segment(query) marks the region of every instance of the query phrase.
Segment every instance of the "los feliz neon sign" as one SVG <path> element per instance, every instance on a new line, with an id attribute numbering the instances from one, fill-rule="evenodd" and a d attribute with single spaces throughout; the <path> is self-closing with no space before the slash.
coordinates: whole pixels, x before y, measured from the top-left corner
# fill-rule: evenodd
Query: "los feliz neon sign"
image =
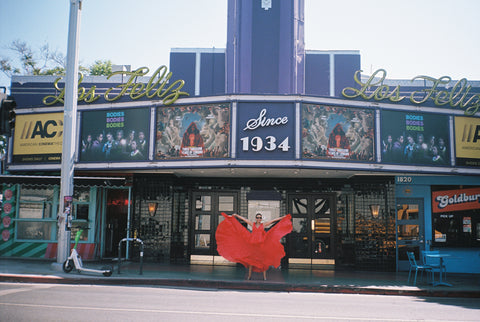
<path id="1" fill-rule="evenodd" d="M 108 89 L 103 95 L 105 100 L 111 102 L 116 101 L 127 94 L 133 101 L 145 97 L 152 99 L 158 98 L 162 100 L 164 105 L 169 105 L 175 102 L 181 96 L 190 96 L 187 92 L 180 91 L 185 84 L 185 80 L 177 80 L 169 84 L 169 81 L 172 76 L 171 72 L 167 72 L 167 68 L 164 64 L 154 72 L 147 83 L 137 83 L 135 78 L 144 76 L 149 72 L 149 68 L 143 67 L 137 69 L 133 71 L 119 71 L 111 74 L 106 78 L 109 79 L 115 75 L 124 75 L 129 76 L 127 82 Z M 95 85 L 88 89 L 80 86 L 83 80 L 83 75 L 80 74 L 78 85 L 78 101 L 83 101 L 86 103 L 92 103 L 98 100 L 102 96 L 95 93 L 96 87 Z M 64 103 L 65 88 L 59 88 L 59 83 L 62 77 L 55 79 L 54 85 L 55 89 L 61 92 L 57 95 L 48 95 L 43 98 L 44 105 L 53 105 L 59 103 Z M 120 89 L 119 93 L 112 93 L 113 89 Z"/>
<path id="2" fill-rule="evenodd" d="M 442 85 L 445 86 L 451 82 L 451 78 L 447 76 L 443 76 L 437 79 L 429 76 L 417 76 L 412 79 L 412 82 L 416 80 L 424 80 L 432 82 L 433 86 L 412 93 L 409 98 L 411 103 L 416 104 L 422 104 L 430 100 L 434 101 L 435 106 L 443 106 L 447 105 L 451 107 L 465 109 L 465 115 L 475 115 L 480 107 L 480 94 L 474 94 L 468 97 L 468 94 L 471 89 L 471 85 L 467 85 L 467 79 L 463 78 L 456 82 L 450 90 L 438 88 Z M 397 85 L 392 91 L 389 86 L 384 83 L 387 72 L 383 69 L 379 69 L 373 73 L 365 83 L 362 82 L 360 76 L 361 70 L 355 72 L 354 77 L 355 82 L 362 87 L 359 89 L 351 87 L 347 87 L 342 90 L 342 95 L 347 98 L 355 98 L 359 97 L 368 100 L 373 99 L 376 101 L 381 101 L 387 99 L 393 102 L 399 102 L 405 99 L 405 96 L 400 96 L 400 85 Z M 377 88 L 371 93 L 367 93 L 367 89 L 373 86 Z M 377 75 L 380 77 L 376 80 Z"/>

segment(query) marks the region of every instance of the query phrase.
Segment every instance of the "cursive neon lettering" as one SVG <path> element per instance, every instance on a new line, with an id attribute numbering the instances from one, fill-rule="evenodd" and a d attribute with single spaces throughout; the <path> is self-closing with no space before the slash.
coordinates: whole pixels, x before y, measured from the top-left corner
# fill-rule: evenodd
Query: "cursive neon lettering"
<path id="1" fill-rule="evenodd" d="M 382 69 L 379 69 L 372 74 L 365 84 L 361 80 L 361 74 L 362 70 L 356 71 L 354 75 L 354 81 L 362 87 L 359 89 L 352 87 L 347 87 L 342 90 L 342 96 L 349 98 L 353 98 L 360 97 L 366 100 L 368 100 L 373 98 L 377 101 L 389 98 L 388 99 L 393 102 L 398 102 L 402 101 L 405 97 L 400 95 L 400 85 L 396 86 L 390 93 L 390 86 L 383 84 L 386 77 L 386 71 Z M 378 86 L 375 90 L 371 95 L 367 95 L 366 92 L 371 86 Z M 381 74 L 379 80 L 375 82 L 375 78 L 377 77 L 377 74 Z"/>
<path id="2" fill-rule="evenodd" d="M 64 101 L 65 89 L 61 89 L 58 85 L 59 81 L 63 78 L 61 76 L 54 81 L 54 88 L 58 91 L 60 92 L 58 96 L 52 95 L 48 95 L 43 98 L 43 104 L 48 105 L 53 105 L 58 103 L 62 103 L 63 105 Z"/>
<path id="3" fill-rule="evenodd" d="M 420 91 L 416 91 L 411 94 L 410 99 L 412 103 L 420 104 L 425 103 L 428 99 L 432 98 L 435 102 L 436 97 L 437 99 L 438 93 L 433 99 L 432 97 L 434 94 L 439 92 L 437 89 L 438 85 L 442 84 L 443 85 L 447 85 L 451 80 L 451 78 L 447 76 L 444 76 L 439 79 L 437 79 L 427 76 L 417 76 L 412 79 L 412 82 L 418 79 L 433 82 L 433 86 L 431 88 L 427 88 Z M 428 95 L 425 95 L 423 99 L 419 100 L 414 99 L 416 98 L 414 97 L 418 95 L 418 93 L 425 93 Z"/>
<path id="4" fill-rule="evenodd" d="M 146 97 L 151 99 L 157 95 L 157 91 L 165 86 L 165 81 L 162 82 L 162 81 L 167 73 L 167 69 L 165 65 L 163 65 L 154 72 L 154 73 L 147 84 L 145 91 Z M 149 92 L 153 90 L 154 91 L 150 94 L 151 93 Z M 159 89 L 155 89 L 157 88 L 158 85 Z M 156 79 L 154 83 L 152 82 Z M 163 84 L 159 86 L 160 83 L 161 84 L 162 83 Z M 162 72 L 161 74 L 159 73 Z"/>
<path id="5" fill-rule="evenodd" d="M 180 95 L 188 95 L 188 93 L 180 91 L 181 87 L 182 89 L 185 83 L 184 80 L 177 80 L 165 90 L 164 94 L 170 91 L 172 92 L 164 97 L 163 101 L 165 105 L 169 105 L 173 103 L 178 99 Z M 176 85 L 179 85 L 175 88 L 172 88 Z"/>
<path id="6" fill-rule="evenodd" d="M 147 74 L 149 70 L 147 67 L 142 67 L 132 72 L 126 71 L 118 71 L 111 74 L 106 78 L 109 79 L 115 75 L 121 75 L 125 74 L 126 76 L 130 76 L 126 83 L 117 85 L 117 86 L 113 88 L 109 88 L 105 93 L 104 96 L 105 100 L 110 101 L 115 101 L 119 99 L 124 95 L 126 94 L 128 89 L 133 86 L 135 82 L 135 78 L 143 76 Z M 109 97 L 109 94 L 116 88 L 121 88 L 121 90 L 119 94 L 113 97 Z"/>
<path id="7" fill-rule="evenodd" d="M 146 84 L 136 82 L 137 78 L 146 75 L 150 70 L 146 67 L 141 67 L 133 71 L 118 71 L 111 74 L 106 78 L 109 79 L 116 75 L 124 75 L 129 77 L 126 82 L 110 88 L 106 90 L 103 96 L 106 101 L 113 102 L 125 96 L 129 96 L 131 100 L 136 100 L 146 96 L 147 98 L 151 99 L 155 97 L 163 98 L 163 105 L 169 105 L 173 103 L 182 96 L 190 96 L 187 92 L 181 91 L 185 83 L 183 80 L 178 80 L 172 83 L 165 89 L 172 76 L 171 72 L 167 72 L 167 67 L 163 65 L 154 72 Z M 95 93 L 96 87 L 95 85 L 88 89 L 80 86 L 83 80 L 83 75 L 80 73 L 78 84 L 78 101 L 83 101 L 86 103 L 93 103 L 102 96 Z M 54 86 L 59 93 L 58 95 L 48 95 L 43 98 L 42 102 L 46 105 L 52 105 L 60 103 L 64 104 L 65 88 L 60 88 L 59 83 L 62 77 L 55 79 Z"/>
<path id="8" fill-rule="evenodd" d="M 467 79 L 463 78 L 457 82 L 450 90 L 441 88 L 446 87 L 452 81 L 450 77 L 444 76 L 437 79 L 429 76 L 416 76 L 410 81 L 421 80 L 427 81 L 432 83 L 431 87 L 416 91 L 411 94 L 409 99 L 411 103 L 419 105 L 431 100 L 435 106 L 443 106 L 448 105 L 451 107 L 457 107 L 464 110 L 465 115 L 475 115 L 480 108 L 480 94 L 476 94 L 468 95 L 472 87 L 467 84 Z M 400 95 L 400 85 L 398 85 L 390 92 L 390 87 L 384 83 L 386 76 L 386 70 L 380 69 L 373 73 L 365 83 L 362 82 L 360 75 L 362 70 L 356 71 L 354 75 L 354 81 L 361 86 L 360 89 L 352 87 L 347 87 L 342 90 L 342 95 L 347 98 L 361 98 L 367 100 L 373 99 L 377 101 L 388 99 L 393 102 L 401 102 L 405 97 Z M 376 89 L 369 95 L 368 89 L 372 87 Z"/>

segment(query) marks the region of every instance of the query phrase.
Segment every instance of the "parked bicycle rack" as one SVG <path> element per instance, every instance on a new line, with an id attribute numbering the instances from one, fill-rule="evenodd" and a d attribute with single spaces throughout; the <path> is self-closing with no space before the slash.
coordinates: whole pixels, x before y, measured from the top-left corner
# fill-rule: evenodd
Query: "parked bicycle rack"
<path id="1" fill-rule="evenodd" d="M 142 275 L 143 273 L 143 256 L 144 244 L 142 240 L 138 238 L 122 238 L 124 239 L 120 240 L 118 247 L 118 274 L 120 274 L 120 268 L 122 259 L 121 254 L 121 246 L 122 242 L 129 242 L 127 241 L 139 242 L 141 243 L 140 254 L 140 270 L 139 275 Z"/>

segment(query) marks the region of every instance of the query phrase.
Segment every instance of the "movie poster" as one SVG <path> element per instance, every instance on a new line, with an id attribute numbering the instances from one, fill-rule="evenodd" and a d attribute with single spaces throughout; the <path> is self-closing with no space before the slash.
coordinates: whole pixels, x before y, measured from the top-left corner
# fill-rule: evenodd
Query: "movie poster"
<path id="1" fill-rule="evenodd" d="M 418 164 L 427 165 L 446 166 L 450 164 L 449 140 L 449 125 L 447 116 L 411 112 L 381 111 L 381 134 L 382 162 L 405 164 Z"/>
<path id="2" fill-rule="evenodd" d="M 80 161 L 93 161 L 97 162 L 108 161 L 142 161 L 148 159 L 149 140 L 150 108 L 140 108 L 136 109 L 121 109 L 94 111 L 86 111 L 82 113 L 80 151 Z"/>
<path id="3" fill-rule="evenodd" d="M 174 107 L 159 107 L 157 110 L 156 149 L 155 158 L 159 160 L 177 158 L 225 158 L 229 156 L 230 118 L 230 109 L 229 104 L 211 104 L 207 105 L 198 105 Z"/>
<path id="4" fill-rule="evenodd" d="M 302 145 L 304 158 L 323 159 L 351 160 L 360 161 L 375 161 L 374 137 L 374 110 L 328 106 L 309 104 L 302 104 Z"/>

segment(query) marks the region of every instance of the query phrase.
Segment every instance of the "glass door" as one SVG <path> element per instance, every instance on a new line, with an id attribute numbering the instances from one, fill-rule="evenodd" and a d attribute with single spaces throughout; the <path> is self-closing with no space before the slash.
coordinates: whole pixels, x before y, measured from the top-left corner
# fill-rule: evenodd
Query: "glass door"
<path id="1" fill-rule="evenodd" d="M 127 256 L 126 251 L 122 251 L 123 254 L 118 254 L 118 247 L 119 243 L 122 239 L 127 237 L 128 215 L 128 209 L 129 191 L 125 189 L 107 189 L 107 203 L 105 221 L 105 248 L 104 257 L 108 257 Z"/>
<path id="2" fill-rule="evenodd" d="M 420 256 L 420 251 L 424 249 L 424 226 L 423 222 L 424 214 L 424 210 L 423 199 L 409 199 L 399 198 L 397 201 L 396 226 L 397 261 L 397 271 L 404 271 L 409 269 L 409 264 L 407 254 L 407 252 L 414 252 L 416 259 L 419 260 Z"/>
<path id="3" fill-rule="evenodd" d="M 288 199 L 289 212 L 292 216 L 293 229 L 291 234 L 287 235 L 287 254 L 289 267 L 306 267 L 304 268 L 319 267 L 331 268 L 335 263 L 335 228 L 336 224 L 335 209 L 335 194 L 291 194 Z"/>
<path id="4" fill-rule="evenodd" d="M 210 192 L 193 192 L 192 219 L 191 225 L 192 229 L 190 244 L 191 255 L 190 257 L 191 263 L 199 263 L 212 264 L 224 261 L 218 256 L 215 238 L 215 234 L 217 226 L 223 219 L 222 212 L 230 215 L 234 213 L 238 213 L 238 192 Z"/>

